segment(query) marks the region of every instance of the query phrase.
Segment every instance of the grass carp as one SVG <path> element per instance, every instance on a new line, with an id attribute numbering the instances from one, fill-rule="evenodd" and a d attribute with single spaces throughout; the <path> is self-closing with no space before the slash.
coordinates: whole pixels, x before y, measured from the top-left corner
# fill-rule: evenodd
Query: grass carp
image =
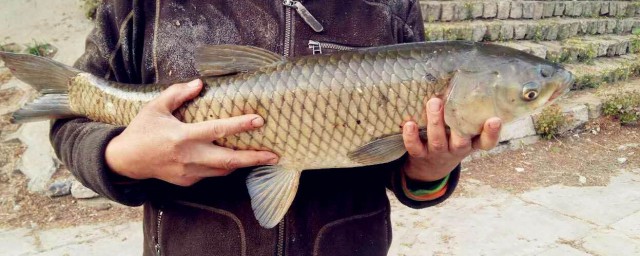
<path id="1" fill-rule="evenodd" d="M 506 123 L 542 107 L 568 91 L 574 77 L 557 64 L 507 47 L 482 43 L 453 41 L 449 42 L 425 42 L 376 47 L 359 50 L 286 59 L 279 55 L 260 48 L 230 45 L 206 46 L 197 50 L 196 63 L 204 84 L 201 94 L 173 113 L 179 120 L 191 123 L 248 114 L 258 114 L 264 118 L 265 124 L 261 129 L 224 138 L 213 142 L 222 146 L 237 149 L 268 150 L 281 156 L 278 165 L 255 168 L 246 180 L 255 216 L 263 227 L 272 228 L 284 217 L 295 195 L 302 170 L 363 166 L 385 163 L 401 157 L 406 151 L 401 135 L 403 123 L 412 119 L 423 129 L 426 125 L 422 117 L 426 98 L 439 97 L 444 100 L 445 121 L 452 131 L 464 136 L 473 136 L 479 134 L 486 119 L 497 116 Z M 127 125 L 144 106 L 169 85 L 163 84 L 134 85 L 113 82 L 45 58 L 22 54 L 0 53 L 0 57 L 16 77 L 36 88 L 43 95 L 13 114 L 14 121 L 21 122 L 50 118 L 87 117 L 93 120 L 118 125 Z"/>

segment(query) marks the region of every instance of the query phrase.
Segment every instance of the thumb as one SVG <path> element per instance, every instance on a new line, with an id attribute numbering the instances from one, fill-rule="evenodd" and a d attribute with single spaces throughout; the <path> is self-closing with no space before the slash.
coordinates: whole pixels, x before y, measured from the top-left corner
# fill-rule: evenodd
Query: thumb
<path id="1" fill-rule="evenodd" d="M 163 91 L 161 93 L 156 99 L 149 103 L 149 106 L 159 111 L 166 113 L 171 113 L 181 106 L 187 101 L 191 100 L 199 94 L 202 88 L 202 82 L 199 78 L 188 83 L 176 84 L 172 85 Z"/>

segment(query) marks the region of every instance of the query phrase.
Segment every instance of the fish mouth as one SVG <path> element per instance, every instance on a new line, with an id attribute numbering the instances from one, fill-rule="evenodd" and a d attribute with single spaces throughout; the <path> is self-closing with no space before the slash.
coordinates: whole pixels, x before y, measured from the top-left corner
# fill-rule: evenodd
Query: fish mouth
<path id="1" fill-rule="evenodd" d="M 558 84 L 560 85 L 554 92 L 550 97 L 548 101 L 553 101 L 563 95 L 569 92 L 571 88 L 575 81 L 575 79 L 572 73 L 568 71 L 564 70 L 563 71 L 562 77 L 562 82 Z"/>

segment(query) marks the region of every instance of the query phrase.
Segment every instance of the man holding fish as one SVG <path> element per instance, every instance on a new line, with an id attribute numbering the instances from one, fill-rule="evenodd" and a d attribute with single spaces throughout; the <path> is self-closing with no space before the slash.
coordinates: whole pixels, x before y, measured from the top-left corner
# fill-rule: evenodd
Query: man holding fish
<path id="1" fill-rule="evenodd" d="M 44 118 L 57 118 L 50 135 L 57 154 L 81 182 L 105 197 L 130 206 L 144 205 L 144 255 L 169 255 L 385 255 L 391 242 L 390 207 L 385 188 L 390 188 L 402 203 L 415 209 L 442 203 L 454 190 L 459 178 L 460 161 L 475 149 L 487 150 L 496 146 L 502 121 L 509 121 L 542 106 L 565 92 L 572 80 L 570 73 L 541 59 L 503 47 L 462 42 L 401 44 L 424 40 L 424 29 L 417 0 L 388 2 L 352 1 L 249 1 L 129 1 L 105 0 L 97 13 L 96 28 L 87 40 L 86 51 L 73 68 L 42 58 L 0 53 L 1 57 L 17 77 L 37 88 L 44 96 L 14 114 L 15 121 L 21 122 Z"/>

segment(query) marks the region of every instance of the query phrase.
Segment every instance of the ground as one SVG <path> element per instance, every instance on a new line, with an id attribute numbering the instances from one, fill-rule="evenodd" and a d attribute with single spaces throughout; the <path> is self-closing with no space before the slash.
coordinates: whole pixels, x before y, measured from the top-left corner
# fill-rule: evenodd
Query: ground
<path id="1" fill-rule="evenodd" d="M 464 163 L 460 184 L 454 196 L 442 204 L 425 210 L 415 210 L 402 206 L 391 196 L 392 203 L 393 241 L 389 255 L 640 255 L 640 168 L 640 127 L 622 127 L 605 117 L 591 122 L 583 129 L 558 138 Z M 50 198 L 41 193 L 32 193 L 27 190 L 26 178 L 15 168 L 26 147 L 17 140 L 3 140 L 20 127 L 9 123 L 9 110 L 14 109 L 34 93 L 17 84 L 0 62 L 0 246 L 7 255 L 140 255 L 142 242 L 141 208 L 104 207 L 104 200 L 80 200 L 69 197 Z M 83 39 L 89 32 L 92 25 L 84 16 L 77 0 L 6 0 L 0 10 L 0 45 L 7 43 L 27 44 L 34 40 L 49 42 L 59 49 L 54 59 L 70 64 L 83 52 Z M 62 166 L 54 175 L 53 180 L 65 179 L 71 174 Z M 640 79 L 629 82 L 640 87 Z"/>

